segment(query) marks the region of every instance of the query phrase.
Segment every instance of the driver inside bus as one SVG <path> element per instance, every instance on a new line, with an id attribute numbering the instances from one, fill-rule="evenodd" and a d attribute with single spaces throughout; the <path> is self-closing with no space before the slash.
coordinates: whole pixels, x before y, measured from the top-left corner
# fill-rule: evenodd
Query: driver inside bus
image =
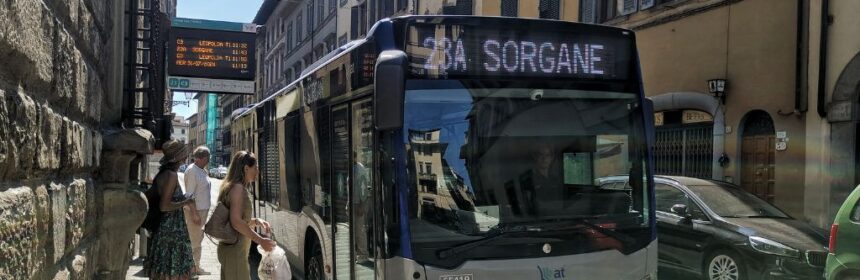
<path id="1" fill-rule="evenodd" d="M 521 182 L 526 200 L 526 213 L 533 215 L 544 217 L 554 215 L 558 215 L 563 208 L 564 194 L 564 186 L 560 167 L 558 161 L 559 154 L 557 154 L 549 143 L 539 143 L 531 154 L 531 168 L 524 177 L 521 177 Z"/>

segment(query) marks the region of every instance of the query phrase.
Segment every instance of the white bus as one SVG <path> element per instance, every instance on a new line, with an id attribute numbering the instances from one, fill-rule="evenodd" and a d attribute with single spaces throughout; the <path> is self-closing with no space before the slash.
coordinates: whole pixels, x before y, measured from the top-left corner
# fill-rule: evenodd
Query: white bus
<path id="1" fill-rule="evenodd" d="M 417 279 L 450 280 L 511 279 L 655 279 L 657 260 L 651 156 L 648 143 L 653 143 L 653 115 L 650 103 L 643 96 L 634 32 L 611 27 L 550 20 L 463 16 L 409 16 L 378 21 L 365 39 L 351 42 L 311 65 L 299 79 L 236 118 L 238 123 L 254 124 L 235 133 L 252 145 L 261 162 L 256 213 L 272 223 L 277 242 L 286 249 L 295 274 L 306 279 Z M 630 179 L 622 186 L 598 186 L 600 178 L 627 173 Z"/>

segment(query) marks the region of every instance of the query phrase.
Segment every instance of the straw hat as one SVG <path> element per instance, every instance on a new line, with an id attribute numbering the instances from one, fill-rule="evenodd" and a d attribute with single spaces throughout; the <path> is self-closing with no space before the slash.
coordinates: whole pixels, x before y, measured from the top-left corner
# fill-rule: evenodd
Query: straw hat
<path id="1" fill-rule="evenodd" d="M 163 156 L 159 163 L 163 164 L 177 162 L 184 159 L 188 157 L 189 151 L 188 146 L 183 143 L 176 140 L 171 139 L 162 145 Z"/>

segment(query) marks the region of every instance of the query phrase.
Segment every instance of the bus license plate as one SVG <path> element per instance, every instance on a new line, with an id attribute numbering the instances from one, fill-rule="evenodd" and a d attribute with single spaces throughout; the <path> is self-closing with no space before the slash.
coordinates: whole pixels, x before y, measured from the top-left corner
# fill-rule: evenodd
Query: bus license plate
<path id="1" fill-rule="evenodd" d="M 462 275 L 446 275 L 440 276 L 439 280 L 472 280 L 474 279 L 472 274 L 464 274 Z"/>

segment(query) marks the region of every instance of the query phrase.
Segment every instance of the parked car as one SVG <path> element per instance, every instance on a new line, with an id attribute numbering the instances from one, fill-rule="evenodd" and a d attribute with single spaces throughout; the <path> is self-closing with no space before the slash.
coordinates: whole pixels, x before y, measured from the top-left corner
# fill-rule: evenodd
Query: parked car
<path id="1" fill-rule="evenodd" d="M 827 236 L 826 232 L 791 217 L 776 207 L 735 185 L 729 183 L 685 177 L 655 176 L 656 213 L 658 229 L 658 263 L 660 268 L 683 274 L 692 274 L 707 279 L 822 279 L 827 254 L 826 247 Z M 625 176 L 598 179 L 601 188 L 615 188 L 624 184 Z"/>
<path id="2" fill-rule="evenodd" d="M 860 206 L 857 201 L 860 201 L 860 188 L 856 188 L 843 203 L 839 210 L 831 227 L 829 243 L 829 252 L 826 263 L 825 275 L 827 279 L 860 279 L 860 243 L 856 242 L 860 239 Z"/>
<path id="3" fill-rule="evenodd" d="M 227 167 L 221 166 L 218 167 L 210 169 L 210 176 L 219 179 L 223 179 L 226 177 L 227 173 Z"/>

